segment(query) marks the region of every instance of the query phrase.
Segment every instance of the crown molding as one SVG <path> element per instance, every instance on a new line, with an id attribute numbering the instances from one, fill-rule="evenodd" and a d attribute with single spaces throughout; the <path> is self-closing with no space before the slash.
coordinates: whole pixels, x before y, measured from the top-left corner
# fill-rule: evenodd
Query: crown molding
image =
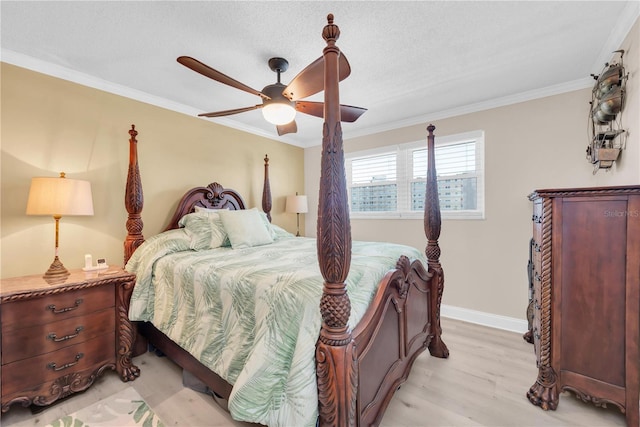
<path id="1" fill-rule="evenodd" d="M 201 112 L 192 107 L 125 86 L 114 83 L 52 63 L 35 58 L 7 49 L 1 49 L 0 54 L 0 61 L 13 65 L 50 76 L 131 99 L 190 116 L 195 117 Z M 207 119 L 205 120 L 259 136 L 305 148 L 299 141 L 294 141 L 275 138 L 273 135 L 255 127 L 244 126 L 235 121 L 224 118 Z"/>
<path id="2" fill-rule="evenodd" d="M 398 121 L 390 122 L 380 126 L 372 127 L 362 131 L 354 131 L 349 134 L 349 138 L 353 138 L 392 130 L 422 124 L 433 121 L 440 120 L 463 115 L 533 100 L 592 87 L 594 81 L 590 76 L 580 79 L 560 84 L 494 99 L 429 114 L 416 116 Z"/>

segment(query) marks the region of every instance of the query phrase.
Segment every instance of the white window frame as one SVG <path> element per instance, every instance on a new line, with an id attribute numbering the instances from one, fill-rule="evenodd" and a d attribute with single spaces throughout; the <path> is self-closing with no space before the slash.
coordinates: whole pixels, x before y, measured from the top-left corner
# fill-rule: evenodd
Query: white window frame
<path id="1" fill-rule="evenodd" d="M 422 219 L 424 214 L 422 211 L 410 211 L 410 185 L 414 180 L 412 174 L 412 152 L 416 149 L 426 148 L 426 140 L 388 146 L 348 153 L 345 153 L 345 167 L 347 182 L 349 202 L 351 208 L 351 161 L 358 158 L 394 153 L 397 155 L 396 164 L 396 175 L 398 211 L 357 212 L 350 211 L 350 218 L 355 219 Z M 484 156 L 484 131 L 480 130 L 446 136 L 440 136 L 436 138 L 435 143 L 436 147 L 459 144 L 471 140 L 475 141 L 477 177 L 476 187 L 477 209 L 473 210 L 441 210 L 441 219 L 485 220 L 485 189 L 484 185 L 485 179 Z M 438 179 L 445 178 L 439 175 Z"/>

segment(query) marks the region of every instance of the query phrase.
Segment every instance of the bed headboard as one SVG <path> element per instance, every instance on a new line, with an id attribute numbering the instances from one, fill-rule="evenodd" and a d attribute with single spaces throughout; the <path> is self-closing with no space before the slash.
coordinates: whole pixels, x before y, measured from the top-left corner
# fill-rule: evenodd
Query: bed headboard
<path id="1" fill-rule="evenodd" d="M 133 253 L 144 241 L 144 237 L 142 233 L 143 225 L 141 214 L 144 200 L 138 162 L 136 137 L 138 133 L 134 124 L 129 131 L 130 136 L 129 143 L 129 164 L 125 194 L 125 204 L 128 214 L 126 226 L 127 234 L 124 244 L 124 266 Z M 170 221 L 163 231 L 179 228 L 178 222 L 185 215 L 194 211 L 196 206 L 212 209 L 223 209 L 238 210 L 246 208 L 245 202 L 238 192 L 229 188 L 224 188 L 220 183 L 214 182 L 204 187 L 196 187 L 189 190 L 182 196 Z M 269 157 L 265 154 L 264 163 L 264 182 L 262 198 L 262 207 L 270 222 L 272 204 L 269 177 Z"/>
<path id="2" fill-rule="evenodd" d="M 196 206 L 211 209 L 223 209 L 236 210 L 245 209 L 245 204 L 239 193 L 232 189 L 224 188 L 221 184 L 214 182 L 205 187 L 197 187 L 190 190 L 182 197 L 177 207 L 175 212 L 164 231 L 179 228 L 178 221 L 185 215 L 194 211 Z"/>

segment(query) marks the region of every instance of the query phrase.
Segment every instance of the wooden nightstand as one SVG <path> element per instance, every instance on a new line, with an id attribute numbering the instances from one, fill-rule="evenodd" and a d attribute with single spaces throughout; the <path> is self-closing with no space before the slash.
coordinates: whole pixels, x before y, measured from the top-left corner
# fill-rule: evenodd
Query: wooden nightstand
<path id="1" fill-rule="evenodd" d="M 49 284 L 39 275 L 1 279 L 0 284 L 0 315 L 2 335 L 1 360 L 1 402 L 2 412 L 7 412 L 12 404 L 45 406 L 71 394 L 85 390 L 107 369 L 116 370 L 123 381 L 131 381 L 139 376 L 139 369 L 131 362 L 131 352 L 136 334 L 128 318 L 129 299 L 135 283 L 135 276 L 119 268 L 111 268 L 105 271 L 91 272 L 75 270 L 61 283 Z"/>

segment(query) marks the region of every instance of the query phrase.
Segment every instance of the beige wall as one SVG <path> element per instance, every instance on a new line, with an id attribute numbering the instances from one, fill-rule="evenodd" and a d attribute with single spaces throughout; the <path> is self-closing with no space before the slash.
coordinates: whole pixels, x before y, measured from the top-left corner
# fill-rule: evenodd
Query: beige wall
<path id="1" fill-rule="evenodd" d="M 304 189 L 303 150 L 299 148 L 136 101 L 2 63 L 1 102 L 1 277 L 44 273 L 53 259 L 54 239 L 54 220 L 50 217 L 26 216 L 25 211 L 30 182 L 32 176 L 57 176 L 60 171 L 67 172 L 67 177 L 90 180 L 92 186 L 95 216 L 89 217 L 63 217 L 60 224 L 60 258 L 67 268 L 81 268 L 84 264 L 84 253 L 92 253 L 94 260 L 104 256 L 110 265 L 122 265 L 126 215 L 123 201 L 128 162 L 128 131 L 133 123 L 138 131 L 140 167 L 144 191 L 144 236 L 150 236 L 162 230 L 182 194 L 188 189 L 217 181 L 240 192 L 248 206 L 261 206 L 265 153 L 270 157 L 270 177 L 273 200 L 273 222 L 295 233 L 295 215 L 284 213 L 285 196 Z"/>
<path id="2" fill-rule="evenodd" d="M 461 116 L 434 121 L 436 137 L 477 130 L 485 130 L 486 220 L 443 220 L 441 236 L 442 262 L 446 277 L 443 304 L 513 318 L 524 319 L 528 296 L 526 268 L 528 257 L 528 242 L 531 236 L 531 205 L 526 196 L 534 189 L 543 188 L 604 186 L 640 183 L 640 155 L 639 38 L 639 26 L 637 22 L 622 46 L 627 51 L 624 60 L 629 75 L 627 105 L 622 117 L 623 127 L 628 130 L 627 145 L 619 161 L 610 172 L 600 171 L 593 176 L 593 166 L 584 158 L 588 142 L 587 123 L 591 90 L 586 89 Z M 421 220 L 357 220 L 352 221 L 352 238 L 358 240 L 380 240 L 404 243 L 424 250 L 426 243 Z M 427 123 L 419 125 L 345 141 L 345 151 L 349 152 L 386 145 L 425 140 Z M 305 182 L 310 206 L 317 206 L 320 171 L 319 167 L 320 147 L 305 149 Z M 316 235 L 317 209 L 311 209 L 307 216 L 307 235 Z"/>

